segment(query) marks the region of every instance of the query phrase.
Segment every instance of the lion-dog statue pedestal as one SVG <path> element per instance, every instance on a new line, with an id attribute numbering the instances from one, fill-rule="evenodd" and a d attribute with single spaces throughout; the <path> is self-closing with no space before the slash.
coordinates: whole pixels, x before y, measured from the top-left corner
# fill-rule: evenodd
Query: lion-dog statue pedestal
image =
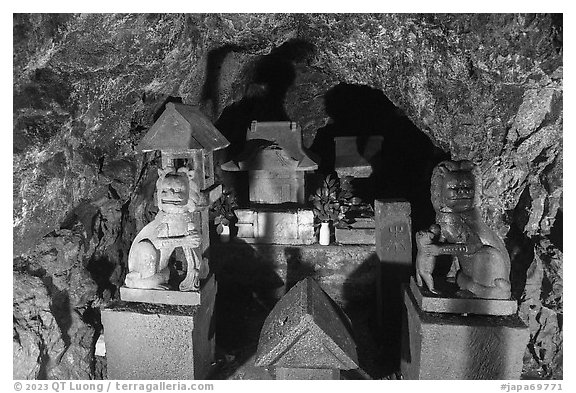
<path id="1" fill-rule="evenodd" d="M 404 379 L 520 379 L 522 360 L 529 337 L 528 327 L 517 317 L 517 301 L 511 298 L 510 285 L 510 259 L 502 239 L 483 221 L 480 208 L 481 182 L 478 168 L 469 161 L 444 161 L 434 169 L 431 184 L 432 203 L 436 211 L 436 222 L 427 229 L 416 233 L 417 254 L 415 264 L 416 275 L 404 290 L 405 324 L 402 346 L 401 371 Z"/>
<path id="2" fill-rule="evenodd" d="M 215 350 L 213 315 L 217 286 L 208 264 L 209 233 L 208 228 L 208 208 L 221 194 L 221 186 L 214 184 L 213 151 L 226 147 L 228 142 L 198 109 L 188 105 L 169 103 L 163 113 L 146 134 L 139 146 L 141 152 L 160 151 L 161 165 L 159 169 L 155 196 L 158 212 L 154 219 L 141 229 L 133 241 L 127 260 L 127 272 L 124 284 L 120 289 L 120 300 L 102 311 L 106 349 L 108 379 L 133 379 L 143 380 L 204 379 L 209 373 Z"/>

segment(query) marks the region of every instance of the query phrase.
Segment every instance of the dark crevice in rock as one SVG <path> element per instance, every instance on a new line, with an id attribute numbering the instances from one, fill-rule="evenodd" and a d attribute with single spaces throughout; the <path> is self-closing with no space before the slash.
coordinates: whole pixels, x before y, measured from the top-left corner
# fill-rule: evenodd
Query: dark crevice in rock
<path id="1" fill-rule="evenodd" d="M 506 246 L 510 254 L 511 266 L 511 271 L 510 275 L 512 288 L 511 287 L 512 298 L 519 300 L 523 295 L 526 283 L 528 270 L 534 259 L 534 249 L 535 245 L 534 241 L 527 237 L 516 225 L 512 225 L 506 239 Z"/>
<path id="2" fill-rule="evenodd" d="M 50 310 L 54 316 L 60 330 L 62 338 L 66 347 L 70 346 L 71 340 L 68 331 L 72 324 L 70 300 L 67 291 L 58 289 L 53 282 L 53 278 L 49 276 L 43 276 L 42 280 L 51 298 L 50 306 Z"/>
<path id="3" fill-rule="evenodd" d="M 551 229 L 550 233 L 548 237 L 554 246 L 563 252 L 563 209 L 558 209 L 557 213 L 554 220 L 554 223 Z"/>

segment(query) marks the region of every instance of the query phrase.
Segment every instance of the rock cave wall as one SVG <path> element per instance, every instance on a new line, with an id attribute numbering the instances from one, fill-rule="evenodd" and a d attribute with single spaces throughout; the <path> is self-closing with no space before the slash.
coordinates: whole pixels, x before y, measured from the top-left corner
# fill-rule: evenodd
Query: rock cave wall
<path id="1" fill-rule="evenodd" d="M 315 135 L 335 115 L 324 105 L 324 95 L 339 84 L 375 92 L 393 105 L 395 111 L 424 133 L 436 147 L 455 159 L 472 159 L 480 165 L 484 178 L 483 213 L 488 223 L 505 239 L 512 257 L 513 293 L 520 303 L 520 315 L 530 327 L 531 337 L 524 360 L 525 377 L 562 378 L 562 132 L 563 104 L 562 16 L 525 14 L 423 15 L 339 14 L 209 14 L 14 14 L 14 97 L 13 166 L 14 378 L 98 378 L 93 346 L 101 329 L 98 308 L 114 297 L 123 277 L 130 241 L 155 212 L 151 197 L 154 186 L 154 157 L 136 155 L 135 146 L 169 99 L 197 105 L 220 127 L 244 129 L 248 121 L 289 119 L 301 123 L 306 147 L 311 145 Z"/>

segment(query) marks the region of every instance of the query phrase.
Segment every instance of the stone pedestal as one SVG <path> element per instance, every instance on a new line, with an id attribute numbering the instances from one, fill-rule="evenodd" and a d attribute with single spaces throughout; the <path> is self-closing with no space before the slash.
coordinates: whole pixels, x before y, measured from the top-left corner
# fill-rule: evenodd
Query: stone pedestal
<path id="1" fill-rule="evenodd" d="M 122 301 L 130 302 L 151 303 L 158 304 L 175 305 L 192 306 L 201 304 L 207 296 L 214 296 L 216 291 L 216 282 L 213 275 L 202 283 L 202 291 L 187 291 L 161 290 L 149 289 L 131 288 L 124 286 L 120 288 L 120 297 Z"/>
<path id="2" fill-rule="evenodd" d="M 467 315 L 425 312 L 419 307 L 411 287 L 405 287 L 404 292 L 405 315 L 402 342 L 401 372 L 404 379 L 519 379 L 522 371 L 522 359 L 529 337 L 528 327 L 515 315 L 504 316 Z"/>
<path id="3" fill-rule="evenodd" d="M 498 315 L 503 316 L 516 314 L 518 308 L 516 300 L 468 298 L 461 298 L 456 295 L 459 288 L 456 283 L 452 284 L 439 282 L 441 280 L 435 280 L 437 290 L 441 291 L 440 294 L 434 294 L 427 289 L 418 286 L 415 281 L 414 277 L 410 278 L 410 288 L 418 306 L 423 311 L 428 312 L 461 314 Z"/>
<path id="4" fill-rule="evenodd" d="M 214 357 L 214 344 L 213 317 L 216 289 L 213 276 L 209 281 L 211 285 L 204 285 L 201 290 L 201 304 L 193 306 L 159 305 L 144 303 L 120 302 L 102 311 L 102 319 L 106 344 L 107 374 L 109 379 L 128 380 L 150 380 L 154 379 L 175 380 L 188 380 L 205 379 Z"/>

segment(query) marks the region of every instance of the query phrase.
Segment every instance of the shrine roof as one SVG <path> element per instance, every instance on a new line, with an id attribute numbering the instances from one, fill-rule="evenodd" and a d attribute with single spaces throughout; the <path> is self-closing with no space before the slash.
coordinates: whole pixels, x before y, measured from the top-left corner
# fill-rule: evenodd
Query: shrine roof
<path id="1" fill-rule="evenodd" d="M 276 305 L 265 321 L 259 341 L 256 357 L 256 365 L 263 367 L 269 366 L 303 368 L 319 368 L 349 370 L 358 367 L 356 346 L 348 328 L 337 311 L 333 302 L 312 278 L 308 277 L 296 284 Z"/>
<path id="2" fill-rule="evenodd" d="M 297 123 L 288 121 L 276 122 L 261 122 L 253 121 L 250 128 L 247 133 L 246 142 L 244 149 L 239 155 L 232 160 L 222 165 L 222 169 L 229 171 L 258 170 L 260 169 L 271 170 L 288 167 L 298 171 L 314 170 L 318 168 L 318 164 L 307 154 L 302 145 L 302 135 L 301 128 Z M 271 154 L 270 151 L 276 151 Z"/>

